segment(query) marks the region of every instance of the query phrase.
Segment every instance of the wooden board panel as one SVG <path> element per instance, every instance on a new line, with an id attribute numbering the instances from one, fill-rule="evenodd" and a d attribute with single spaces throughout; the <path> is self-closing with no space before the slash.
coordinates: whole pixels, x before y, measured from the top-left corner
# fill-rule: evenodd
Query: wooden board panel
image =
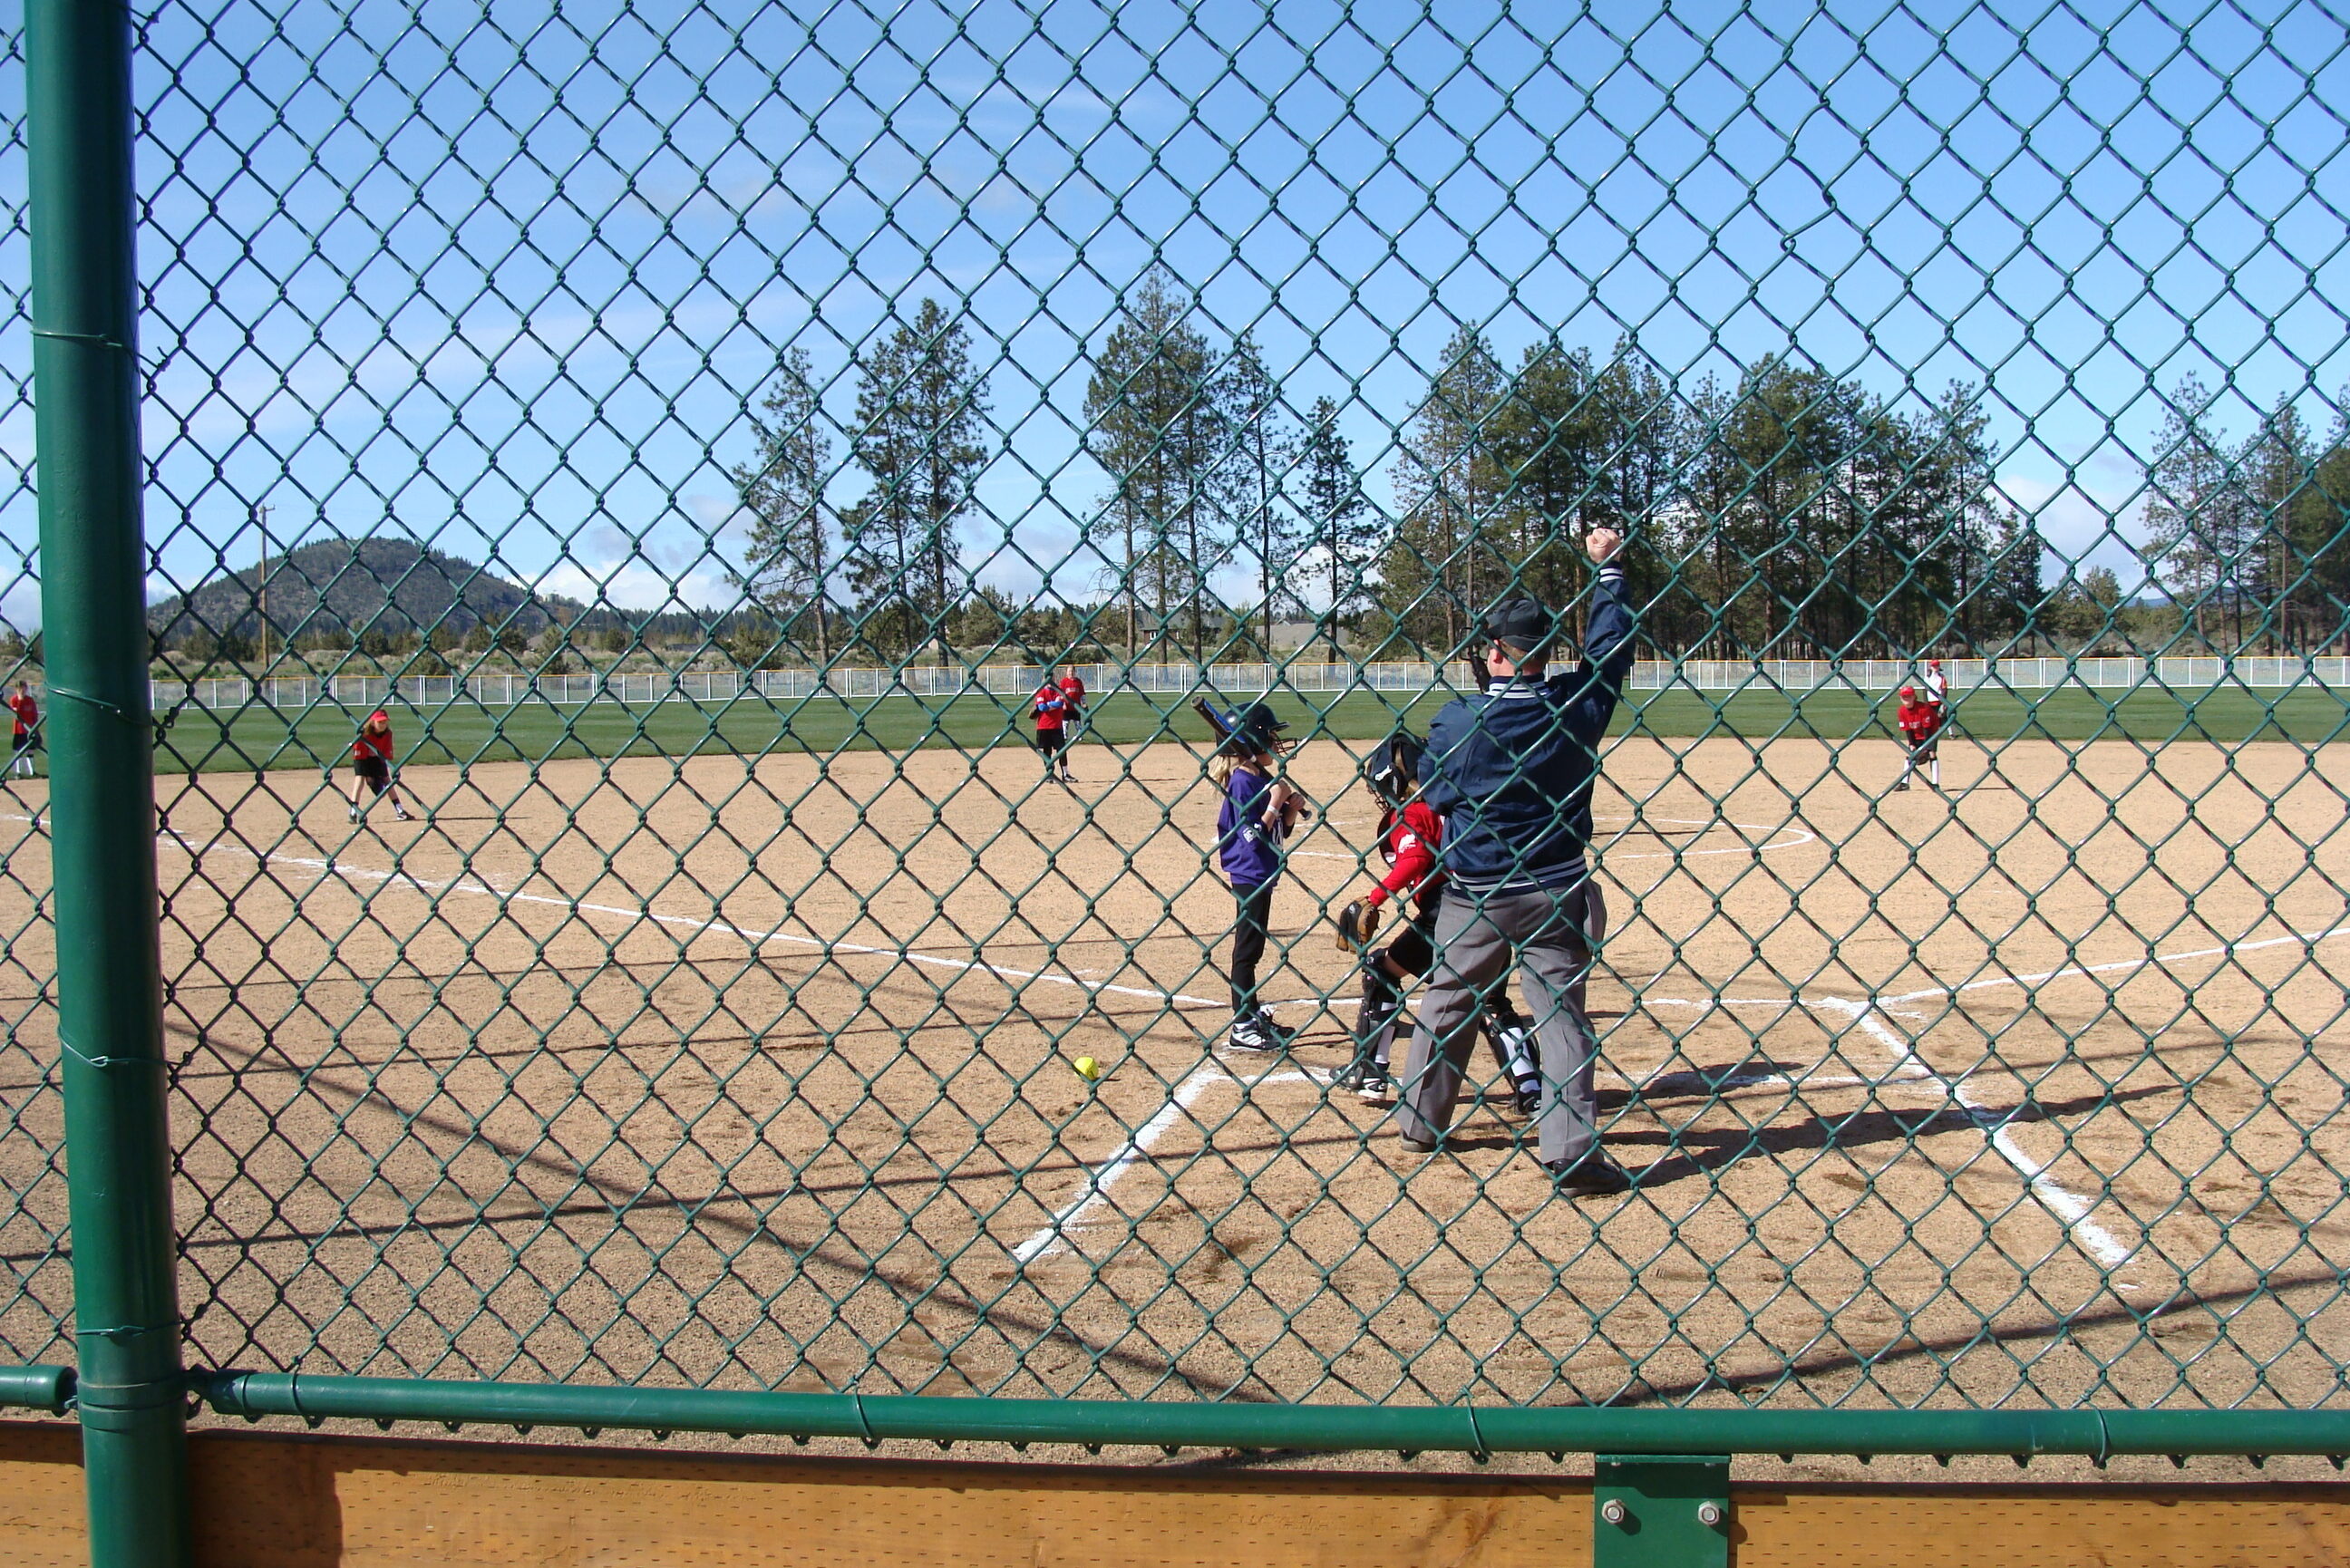
<path id="1" fill-rule="evenodd" d="M 985 1568 L 1140 1564 L 1477 1564 L 1498 1568 L 1576 1568 L 1589 1560 L 1589 1490 L 1578 1483 L 1466 1484 L 1415 1476 L 1180 1476 L 1139 1469 L 714 1458 L 525 1447 L 220 1438 L 200 1438 L 200 1485 L 229 1489 L 244 1500 L 233 1532 L 214 1519 L 205 1531 L 205 1563 L 264 1568 L 615 1568 L 620 1564 L 837 1564 L 856 1568 L 943 1563 Z"/>
<path id="2" fill-rule="evenodd" d="M 2311 1486 L 2181 1486 L 2174 1488 L 2017 1485 L 1999 1487 L 1733 1487 L 1733 1568 L 1924 1568 L 1928 1565 L 2024 1565 L 2038 1568 L 2331 1568 L 2350 1563 L 2350 1488 Z"/>
<path id="3" fill-rule="evenodd" d="M 691 1455 L 504 1443 L 411 1442 L 207 1429 L 192 1441 L 200 1563 L 210 1568 L 588 1568 L 764 1565 L 1168 1568 L 1232 1564 L 1580 1568 L 1590 1561 L 1590 1494 L 1585 1482 L 1329 1472 L 1244 1474 L 1000 1464 L 920 1463 Z M 2031 1563 L 2033 1568 L 2350 1567 L 2350 1488 L 2314 1486 L 1736 1486 L 1733 1568 L 1923 1568 L 1929 1564 Z M 0 1562 L 16 1568 L 79 1568 L 87 1562 L 78 1432 L 69 1424 L 0 1423 Z"/>
<path id="4" fill-rule="evenodd" d="M 88 1568 L 88 1553 L 79 1428 L 72 1422 L 0 1421 L 0 1563 L 14 1568 Z"/>

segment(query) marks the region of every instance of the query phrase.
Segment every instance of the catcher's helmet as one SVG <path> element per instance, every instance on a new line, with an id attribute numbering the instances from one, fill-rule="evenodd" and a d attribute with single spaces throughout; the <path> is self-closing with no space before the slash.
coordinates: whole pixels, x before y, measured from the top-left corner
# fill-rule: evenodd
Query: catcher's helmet
<path id="1" fill-rule="evenodd" d="M 1238 753 L 1253 755 L 1275 750 L 1282 741 L 1280 732 L 1287 726 L 1266 703 L 1259 701 L 1232 715 L 1232 727 L 1225 744 L 1226 749 Z"/>
<path id="2" fill-rule="evenodd" d="M 1421 740 L 1406 730 L 1394 735 L 1368 758 L 1366 777 L 1375 794 L 1387 807 L 1398 810 L 1406 803 L 1419 782 L 1425 748 Z"/>

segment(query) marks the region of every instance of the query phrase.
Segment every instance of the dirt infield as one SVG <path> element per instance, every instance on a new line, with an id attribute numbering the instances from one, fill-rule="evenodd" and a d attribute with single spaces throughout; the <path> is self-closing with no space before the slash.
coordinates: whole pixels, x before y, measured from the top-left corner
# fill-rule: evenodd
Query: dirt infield
<path id="1" fill-rule="evenodd" d="M 2284 746 L 1947 745 L 1945 793 L 1892 794 L 1892 745 L 1631 740 L 1613 748 L 1599 808 L 1615 925 L 1594 985 L 1610 1143 L 1646 1179 L 1627 1199 L 1557 1201 L 1509 1116 L 1472 1099 L 1443 1154 L 1404 1159 L 1374 1111 L 1324 1083 L 1344 1054 L 1356 985 L 1321 914 L 1360 881 L 1374 824 L 1353 752 L 1320 741 L 1290 765 L 1326 810 L 1295 843 L 1274 914 L 1282 1019 L 1305 1032 L 1289 1058 L 1218 1057 L 1230 898 L 1202 860 L 1216 804 L 1189 749 L 1085 747 L 1067 791 L 1013 751 L 499 764 L 407 774 L 430 818 L 354 826 L 316 774 L 169 779 L 160 856 L 192 1355 L 212 1365 L 893 1390 L 1400 1398 L 2319 1404 L 2340 1397 L 2342 1177 L 2350 1157 L 2334 1063 L 2350 946 L 2336 753 Z M 61 1222 L 39 898 L 47 861 L 22 794 L 0 899 L 11 1035 L 0 1078 L 15 1123 L 0 1142 L 20 1293 L 0 1314 L 11 1350 L 35 1355 L 63 1298 L 45 1232 Z"/>

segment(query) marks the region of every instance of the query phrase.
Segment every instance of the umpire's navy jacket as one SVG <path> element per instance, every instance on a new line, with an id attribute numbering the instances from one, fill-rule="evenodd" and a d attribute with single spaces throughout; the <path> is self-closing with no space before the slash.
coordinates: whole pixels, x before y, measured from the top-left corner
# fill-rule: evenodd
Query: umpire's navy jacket
<path id="1" fill-rule="evenodd" d="M 1624 570 L 1613 562 L 1601 567 L 1590 613 L 1584 659 L 1575 668 L 1538 681 L 1518 677 L 1495 682 L 1488 693 L 1458 699 L 1441 709 L 1431 726 L 1424 765 L 1423 796 L 1446 820 L 1441 859 L 1453 883 L 1465 891 L 1518 891 L 1570 887 L 1583 880 L 1590 817 L 1575 805 L 1587 797 L 1596 772 L 1597 748 L 1620 697 L 1632 659 L 1632 621 L 1625 602 Z"/>

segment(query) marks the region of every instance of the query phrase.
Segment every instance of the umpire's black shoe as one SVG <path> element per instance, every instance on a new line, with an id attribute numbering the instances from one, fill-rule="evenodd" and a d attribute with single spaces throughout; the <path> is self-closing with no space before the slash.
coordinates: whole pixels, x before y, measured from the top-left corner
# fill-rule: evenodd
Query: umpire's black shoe
<path id="1" fill-rule="evenodd" d="M 1609 1196 L 1629 1192 L 1637 1184 L 1633 1177 L 1604 1152 L 1595 1149 L 1575 1162 L 1546 1162 L 1545 1168 L 1552 1173 L 1556 1193 L 1570 1198 Z"/>

